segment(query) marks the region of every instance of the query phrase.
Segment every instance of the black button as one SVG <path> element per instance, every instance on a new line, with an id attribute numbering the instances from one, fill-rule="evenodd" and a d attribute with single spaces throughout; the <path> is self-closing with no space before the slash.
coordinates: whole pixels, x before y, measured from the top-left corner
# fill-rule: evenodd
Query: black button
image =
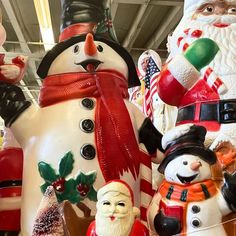
<path id="1" fill-rule="evenodd" d="M 90 110 L 94 108 L 94 101 L 92 99 L 86 98 L 81 101 L 83 102 L 81 102 L 84 107 Z"/>
<path id="2" fill-rule="evenodd" d="M 86 120 L 82 120 L 80 124 L 81 129 L 85 132 L 90 133 L 94 131 L 94 123 L 93 121 L 89 119 L 84 119 Z"/>
<path id="3" fill-rule="evenodd" d="M 192 212 L 195 213 L 199 213 L 200 211 L 200 207 L 197 205 L 193 205 L 192 208 Z"/>
<path id="4" fill-rule="evenodd" d="M 200 221 L 198 218 L 194 218 L 191 223 L 193 227 L 198 228 L 199 227 L 201 222 Z"/>
<path id="5" fill-rule="evenodd" d="M 86 159 L 87 160 L 91 160 L 95 158 L 96 152 L 95 148 L 91 145 L 89 144 L 84 145 L 81 149 L 81 153 L 82 157 Z"/>

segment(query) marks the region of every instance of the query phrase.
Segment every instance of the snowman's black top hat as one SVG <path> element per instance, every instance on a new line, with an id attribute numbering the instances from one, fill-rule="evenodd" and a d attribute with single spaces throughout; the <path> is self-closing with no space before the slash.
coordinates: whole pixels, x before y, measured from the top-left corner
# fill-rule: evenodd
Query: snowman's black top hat
<path id="1" fill-rule="evenodd" d="M 214 152 L 208 148 L 205 147 L 204 144 L 205 139 L 206 131 L 205 127 L 201 126 L 192 125 L 185 133 L 175 139 L 171 140 L 168 144 L 165 150 L 165 157 L 158 167 L 158 171 L 163 174 L 166 167 L 169 162 L 178 157 L 184 154 L 189 154 L 197 156 L 211 165 L 213 165 L 216 161 L 216 156 Z"/>
<path id="2" fill-rule="evenodd" d="M 125 61 L 128 67 L 129 76 L 128 81 L 129 87 L 139 86 L 140 84 L 139 78 L 138 78 L 135 65 L 131 56 L 122 46 L 120 46 L 117 40 L 112 23 L 110 15 L 110 11 L 108 5 L 109 0 L 61 0 L 62 10 L 62 18 L 61 33 L 59 39 L 59 43 L 52 48 L 45 56 L 42 61 L 38 69 L 37 73 L 42 79 L 46 77 L 48 73 L 49 68 L 56 57 L 66 49 L 71 46 L 77 43 L 85 40 L 87 33 L 93 33 L 94 37 L 94 40 L 104 42 L 115 50 Z"/>

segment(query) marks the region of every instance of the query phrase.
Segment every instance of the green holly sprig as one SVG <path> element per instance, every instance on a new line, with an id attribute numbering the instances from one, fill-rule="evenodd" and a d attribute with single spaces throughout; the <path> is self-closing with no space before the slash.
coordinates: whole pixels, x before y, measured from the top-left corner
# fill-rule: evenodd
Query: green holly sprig
<path id="1" fill-rule="evenodd" d="M 97 201 L 97 193 L 93 186 L 96 180 L 97 175 L 96 171 L 89 172 L 87 173 L 79 172 L 75 179 L 71 178 L 69 179 L 65 178 L 72 172 L 73 168 L 74 160 L 72 152 L 69 152 L 64 155 L 59 164 L 59 169 L 58 173 L 47 163 L 42 161 L 38 163 L 38 169 L 41 177 L 44 179 L 45 183 L 40 186 L 42 193 L 44 193 L 48 186 L 53 186 L 59 203 L 60 202 L 67 200 L 73 203 L 78 203 L 82 201 L 86 198 L 90 199 L 92 201 Z"/>

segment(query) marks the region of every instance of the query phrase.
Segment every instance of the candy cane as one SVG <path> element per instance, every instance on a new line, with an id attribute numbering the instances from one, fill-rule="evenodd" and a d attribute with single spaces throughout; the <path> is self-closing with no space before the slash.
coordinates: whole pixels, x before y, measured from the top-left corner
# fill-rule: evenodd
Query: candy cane
<path id="1" fill-rule="evenodd" d="M 203 76 L 203 78 L 214 91 L 220 94 L 224 94 L 227 90 L 226 86 L 225 85 L 221 79 L 216 74 L 211 67 L 207 67 L 202 70 Z M 199 39 L 202 35 L 202 31 L 201 30 L 188 28 L 184 30 L 184 36 L 180 36 L 177 40 L 177 45 L 184 53 L 189 46 L 190 46 L 188 42 L 187 41 L 187 37 Z"/>

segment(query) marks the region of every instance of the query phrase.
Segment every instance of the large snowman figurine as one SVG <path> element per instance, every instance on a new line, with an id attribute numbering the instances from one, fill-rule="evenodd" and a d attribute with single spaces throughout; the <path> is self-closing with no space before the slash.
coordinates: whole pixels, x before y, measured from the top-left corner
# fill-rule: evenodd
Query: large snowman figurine
<path id="1" fill-rule="evenodd" d="M 68 0 L 62 1 L 63 15 L 63 24 L 59 43 L 50 51 L 46 55 L 39 66 L 38 73 L 44 81 L 40 92 L 39 103 L 40 107 L 34 106 L 25 100 L 21 90 L 15 86 L 2 84 L 0 90 L 1 99 L 1 114 L 7 124 L 11 129 L 24 150 L 24 158 L 22 224 L 23 236 L 31 235 L 33 221 L 43 193 L 50 184 L 54 187 L 57 197 L 60 202 L 66 199 L 74 203 L 82 203 L 92 210 L 92 214 L 95 215 L 96 195 L 96 190 L 106 182 L 113 179 L 123 179 L 129 184 L 134 192 L 134 204 L 141 209 L 141 218 L 145 220 L 146 209 L 151 199 L 151 158 L 149 154 L 155 155 L 162 136 L 154 127 L 149 119 L 145 118 L 139 110 L 128 101 L 128 84 L 131 86 L 138 85 L 139 81 L 134 64 L 130 55 L 116 41 L 112 30 L 112 26 L 106 6 L 106 1 L 75 1 Z M 15 99 L 15 94 L 21 94 L 20 99 Z M 15 91 L 6 96 L 8 90 Z"/>
<path id="2" fill-rule="evenodd" d="M 215 183 L 211 178 L 211 171 L 210 166 L 216 162 L 216 157 L 214 152 L 204 146 L 204 142 L 206 133 L 206 129 L 202 126 L 188 124 L 177 127 L 167 132 L 163 137 L 162 144 L 165 151 L 165 156 L 158 169 L 160 173 L 164 174 L 165 179 L 159 187 L 158 191 L 155 195 L 148 209 L 148 222 L 153 235 L 167 236 L 179 234 L 190 235 L 207 235 L 211 236 L 218 235 L 226 235 L 222 223 L 222 216 L 236 210 L 236 172 L 232 175 L 225 173 L 224 183 L 221 190 L 216 187 Z"/>
<path id="3" fill-rule="evenodd" d="M 218 0 L 214 1 L 204 0 L 185 0 L 184 11 L 183 17 L 179 24 L 173 33 L 169 38 L 168 43 L 170 54 L 169 62 L 162 71 L 158 87 L 159 95 L 164 102 L 179 107 L 178 111 L 177 124 L 193 123 L 207 127 L 207 136 L 206 140 L 209 145 L 214 141 L 217 140 L 214 144 L 214 149 L 222 142 L 231 142 L 235 147 L 236 141 L 236 105 L 235 101 L 236 97 L 236 59 L 235 48 L 236 32 L 235 28 L 236 22 L 236 0 Z M 199 50 L 200 45 L 195 45 L 196 51 L 192 53 L 187 52 L 193 43 L 202 38 L 210 38 L 218 45 L 219 50 L 210 64 L 204 63 L 209 56 L 215 50 L 209 51 L 208 45 L 205 45 L 203 51 Z M 222 166 L 232 164 L 233 160 L 227 159 L 227 160 L 222 159 Z"/>

